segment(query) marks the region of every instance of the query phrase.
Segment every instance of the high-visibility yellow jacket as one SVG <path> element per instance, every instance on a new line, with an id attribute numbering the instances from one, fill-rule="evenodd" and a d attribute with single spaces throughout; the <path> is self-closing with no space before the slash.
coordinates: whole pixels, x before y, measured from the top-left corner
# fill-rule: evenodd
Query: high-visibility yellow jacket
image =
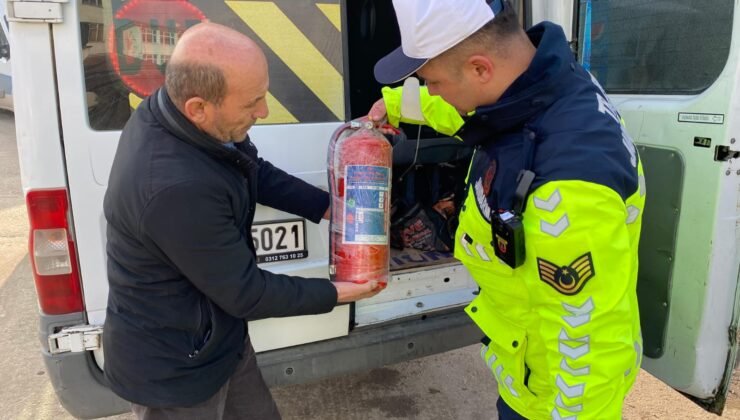
<path id="1" fill-rule="evenodd" d="M 574 62 L 561 28 L 546 22 L 528 31 L 538 50 L 532 65 L 496 104 L 477 109 L 472 116 L 460 117 L 452 107 L 422 89 L 421 103 L 424 120 L 415 122 L 427 124 L 446 134 L 453 134 L 476 148 L 467 180 L 468 187 L 456 236 L 455 256 L 465 265 L 482 290 L 466 310 L 487 338 L 480 354 L 498 382 L 499 393 L 508 405 L 528 419 L 620 419 L 623 401 L 639 371 L 642 349 L 636 288 L 639 238 L 646 193 L 643 171 L 636 148 L 620 121 L 620 117 L 595 79 Z M 513 269 L 496 258 L 491 227 L 491 210 L 513 208 L 517 174 L 526 164 L 528 138 L 534 142 L 531 169 L 537 174 L 527 197 L 523 217 L 526 257 L 522 266 Z M 400 90 L 382 89 L 391 122 L 406 121 L 400 114 Z"/>

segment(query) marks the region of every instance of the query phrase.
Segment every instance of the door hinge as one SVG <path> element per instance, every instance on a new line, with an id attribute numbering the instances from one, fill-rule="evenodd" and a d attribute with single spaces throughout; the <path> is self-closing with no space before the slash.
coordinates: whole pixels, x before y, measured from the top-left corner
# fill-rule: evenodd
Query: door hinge
<path id="1" fill-rule="evenodd" d="M 8 0 L 6 7 L 7 11 L 6 14 L 8 21 L 19 22 L 56 23 L 63 23 L 63 17 L 62 4 L 66 3 L 70 0 Z"/>
<path id="2" fill-rule="evenodd" d="M 49 349 L 51 354 L 57 354 L 70 352 L 75 353 L 96 350 L 101 347 L 101 338 L 103 330 L 103 326 L 87 325 L 80 325 L 63 329 L 59 332 L 51 335 L 48 338 Z"/>
<path id="3" fill-rule="evenodd" d="M 733 159 L 740 158 L 740 151 L 733 150 L 728 146 L 715 146 L 714 160 L 719 162 L 726 161 Z"/>

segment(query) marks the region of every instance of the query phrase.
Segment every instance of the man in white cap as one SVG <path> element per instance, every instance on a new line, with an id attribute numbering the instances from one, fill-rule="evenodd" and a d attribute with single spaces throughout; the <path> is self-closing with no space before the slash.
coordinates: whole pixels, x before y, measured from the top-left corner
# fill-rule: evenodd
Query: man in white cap
<path id="1" fill-rule="evenodd" d="M 645 200 L 644 178 L 639 156 L 617 112 L 596 80 L 575 61 L 561 27 L 545 21 L 524 32 L 509 1 L 496 0 L 490 5 L 481 0 L 394 0 L 403 45 L 377 63 L 374 74 L 381 83 L 392 84 L 416 73 L 427 82 L 419 93 L 421 109 L 402 109 L 401 102 L 401 89 L 383 88 L 383 99 L 375 104 L 369 116 L 378 121 L 386 115 L 393 126 L 402 121 L 428 125 L 443 133 L 456 136 L 475 148 L 455 240 L 455 255 L 468 269 L 482 289 L 466 310 L 485 335 L 481 355 L 497 380 L 500 398 L 497 405 L 501 419 L 620 419 L 624 400 L 639 371 L 642 349 L 636 287 L 641 216 Z"/>

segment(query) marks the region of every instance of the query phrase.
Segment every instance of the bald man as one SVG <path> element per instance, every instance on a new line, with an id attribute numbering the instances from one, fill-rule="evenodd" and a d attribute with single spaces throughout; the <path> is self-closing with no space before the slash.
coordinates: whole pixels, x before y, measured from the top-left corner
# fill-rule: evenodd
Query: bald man
<path id="1" fill-rule="evenodd" d="M 245 320 L 330 312 L 335 305 L 374 295 L 380 290 L 375 282 L 359 285 L 273 274 L 258 268 L 250 233 L 256 202 L 318 222 L 329 208 L 327 193 L 292 176 L 259 158 L 246 133 L 253 124 L 269 114 L 266 98 L 269 82 L 266 58 L 258 46 L 244 35 L 222 26 L 206 22 L 184 32 L 167 66 L 165 86 L 144 101 L 125 126 L 114 161 L 103 207 L 107 221 L 109 296 L 104 330 L 105 376 L 112 390 L 133 405 L 133 412 L 141 419 L 280 419 L 279 412 L 259 371 L 247 333 Z"/>

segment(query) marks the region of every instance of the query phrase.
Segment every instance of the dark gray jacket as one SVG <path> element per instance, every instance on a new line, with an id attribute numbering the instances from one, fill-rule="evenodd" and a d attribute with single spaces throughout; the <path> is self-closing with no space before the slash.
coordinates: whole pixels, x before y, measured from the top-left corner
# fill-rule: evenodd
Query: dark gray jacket
<path id="1" fill-rule="evenodd" d="M 257 157 L 256 150 L 249 140 L 237 145 L 238 150 L 224 147 L 191 125 L 163 93 L 156 93 L 143 102 L 124 128 L 112 168 L 104 205 L 107 222 L 107 265 L 110 290 L 103 338 L 105 355 L 105 376 L 112 390 L 126 400 L 150 407 L 190 406 L 204 401 L 214 394 L 229 378 L 244 350 L 246 334 L 245 320 L 329 312 L 336 305 L 337 292 L 329 280 L 300 278 L 274 274 L 257 268 L 250 231 L 256 202 L 297 214 L 317 223 L 328 206 L 328 194 L 288 174 Z"/>

